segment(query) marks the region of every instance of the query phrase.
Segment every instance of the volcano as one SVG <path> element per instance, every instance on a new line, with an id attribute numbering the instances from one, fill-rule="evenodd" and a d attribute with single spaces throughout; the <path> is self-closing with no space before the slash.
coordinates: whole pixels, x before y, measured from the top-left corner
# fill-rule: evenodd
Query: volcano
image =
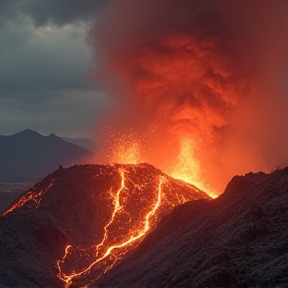
<path id="1" fill-rule="evenodd" d="M 182 181 L 173 179 L 149 164 L 144 163 L 132 165 L 117 164 L 111 165 L 78 165 L 65 169 L 61 167 L 21 195 L 12 204 L 0 217 L 0 287 L 177 287 L 287 287 L 288 281 L 288 208 L 288 168 L 277 170 L 270 174 L 260 173 L 251 173 L 233 178 L 222 195 L 213 200 L 203 192 L 195 187 Z"/>
<path id="2" fill-rule="evenodd" d="M 9 287 L 64 287 L 65 282 L 85 281 L 93 274 L 94 279 L 99 278 L 133 250 L 144 238 L 147 233 L 155 228 L 161 219 L 169 214 L 174 207 L 188 201 L 203 199 L 210 201 L 210 197 L 196 187 L 179 180 L 175 180 L 147 163 L 133 165 L 78 165 L 65 169 L 61 167 L 56 171 L 48 176 L 16 199 L 0 218 L 0 284 Z"/>

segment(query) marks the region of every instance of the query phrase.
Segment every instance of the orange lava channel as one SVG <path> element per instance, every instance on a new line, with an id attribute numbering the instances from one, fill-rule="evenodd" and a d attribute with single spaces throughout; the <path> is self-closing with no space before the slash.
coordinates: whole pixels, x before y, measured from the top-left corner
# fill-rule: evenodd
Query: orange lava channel
<path id="1" fill-rule="evenodd" d="M 38 192 L 36 194 L 32 187 L 28 192 L 27 192 L 13 205 L 0 216 L 4 216 L 11 212 L 17 208 L 19 208 L 23 206 L 30 201 L 31 201 L 31 203 L 35 205 L 36 203 L 36 209 L 38 208 L 41 202 L 43 195 L 53 186 L 54 182 L 55 181 L 52 181 L 45 190 L 41 190 Z"/>
<path id="2" fill-rule="evenodd" d="M 95 246 L 96 250 L 96 259 L 88 266 L 82 270 L 78 272 L 74 272 L 69 275 L 67 275 L 61 271 L 61 263 L 65 263 L 64 262 L 67 256 L 72 245 L 67 245 L 63 258 L 57 262 L 57 267 L 59 271 L 57 277 L 66 282 L 66 286 L 64 287 L 69 287 L 72 282 L 73 278 L 81 276 L 90 271 L 92 267 L 104 260 L 111 255 L 116 257 L 116 260 L 103 272 L 105 273 L 114 266 L 117 260 L 117 257 L 111 253 L 116 249 L 126 248 L 133 244 L 142 237 L 150 230 L 151 226 L 150 220 L 154 215 L 161 204 L 162 194 L 162 185 L 166 179 L 162 176 L 160 177 L 159 181 L 157 198 L 152 208 L 145 216 L 143 222 L 142 220 L 143 226 L 141 230 L 135 231 L 130 232 L 130 237 L 126 240 L 117 244 L 111 246 L 107 248 L 105 253 L 100 257 L 98 257 L 99 252 L 99 248 L 104 245 L 105 241 L 108 237 L 108 228 L 113 222 L 117 213 L 119 213 L 123 208 L 120 203 L 120 193 L 124 190 L 125 186 L 125 171 L 119 170 L 121 178 L 121 185 L 120 187 L 114 196 L 113 203 L 114 207 L 109 221 L 104 228 L 104 235 L 101 243 Z M 110 193 L 112 195 L 111 190 Z M 132 234 L 136 234 L 135 236 Z"/>

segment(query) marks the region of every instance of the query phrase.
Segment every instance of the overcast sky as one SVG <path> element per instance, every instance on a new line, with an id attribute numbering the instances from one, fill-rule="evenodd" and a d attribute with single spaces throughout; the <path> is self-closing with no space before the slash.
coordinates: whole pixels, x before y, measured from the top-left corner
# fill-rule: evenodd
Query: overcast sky
<path id="1" fill-rule="evenodd" d="M 89 133 L 101 115 L 109 105 L 109 99 L 97 84 L 92 82 L 89 72 L 92 66 L 92 52 L 86 41 L 87 33 L 92 24 L 102 15 L 108 1 L 101 0 L 0 0 L 0 6 L 0 135 L 9 135 L 28 128 L 35 130 L 45 135 L 53 133 L 60 136 L 81 137 L 89 137 Z"/>

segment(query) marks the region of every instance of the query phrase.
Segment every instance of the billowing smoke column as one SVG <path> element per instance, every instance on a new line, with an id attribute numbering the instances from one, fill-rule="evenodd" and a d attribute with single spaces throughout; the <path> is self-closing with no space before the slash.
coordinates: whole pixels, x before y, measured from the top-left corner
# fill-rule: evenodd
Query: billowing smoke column
<path id="1" fill-rule="evenodd" d="M 233 14 L 226 18 L 228 1 L 171 1 L 151 0 L 146 1 L 118 0 L 112 3 L 103 20 L 95 26 L 90 35 L 91 43 L 101 57 L 98 67 L 102 79 L 115 101 L 115 106 L 100 124 L 104 147 L 109 148 L 105 153 L 109 161 L 119 161 L 117 150 L 123 156 L 127 152 L 127 158 L 120 160 L 131 159 L 131 154 L 136 155 L 135 162 L 147 161 L 178 178 L 192 182 L 206 190 L 221 192 L 233 173 L 241 173 L 255 169 L 267 169 L 268 165 L 255 151 L 259 152 L 259 145 L 247 140 L 245 129 L 251 127 L 261 130 L 259 126 L 247 122 L 260 115 L 255 109 L 258 98 L 252 95 L 252 86 L 250 82 L 252 65 L 248 60 L 253 53 L 244 45 L 240 45 L 241 40 L 234 38 L 243 37 L 233 22 Z M 231 2 L 239 5 L 240 1 Z"/>

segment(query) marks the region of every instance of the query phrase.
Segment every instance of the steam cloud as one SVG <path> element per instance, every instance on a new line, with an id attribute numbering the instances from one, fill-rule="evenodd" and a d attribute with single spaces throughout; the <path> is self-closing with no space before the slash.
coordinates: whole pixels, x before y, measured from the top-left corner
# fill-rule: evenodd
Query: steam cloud
<path id="1" fill-rule="evenodd" d="M 288 107 L 287 92 L 285 73 L 287 69 L 287 58 L 284 53 L 288 41 L 276 37 L 284 24 L 282 20 L 283 11 L 287 11 L 288 4 L 281 0 L 276 4 L 272 1 L 227 1 L 150 0 L 146 1 L 119 0 L 112 2 L 103 20 L 91 30 L 90 41 L 98 56 L 102 57 L 98 65 L 98 82 L 100 77 L 114 99 L 115 105 L 100 125 L 101 128 L 107 127 L 116 133 L 125 133 L 129 125 L 129 134 L 134 136 L 141 135 L 146 151 L 145 160 L 165 170 L 171 165 L 179 150 L 183 139 L 193 143 L 194 156 L 201 166 L 201 175 L 214 190 L 222 192 L 225 185 L 233 175 L 251 171 L 268 170 L 288 164 L 288 134 L 285 127 L 288 119 L 285 112 Z M 107 133 L 102 133 L 103 138 L 107 138 Z"/>

